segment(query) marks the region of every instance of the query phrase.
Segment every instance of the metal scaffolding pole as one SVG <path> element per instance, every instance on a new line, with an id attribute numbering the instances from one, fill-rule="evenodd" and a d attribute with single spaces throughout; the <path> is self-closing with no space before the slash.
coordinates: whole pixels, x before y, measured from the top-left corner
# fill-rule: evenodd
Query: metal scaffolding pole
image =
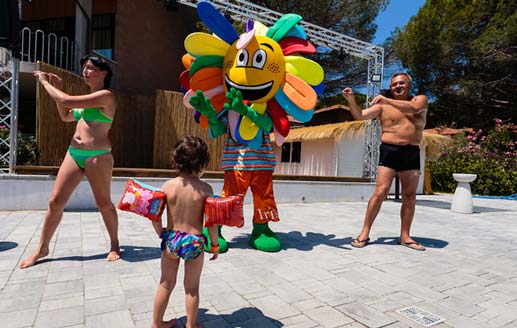
<path id="1" fill-rule="evenodd" d="M 0 48 L 0 95 L 3 95 L 0 99 L 0 129 L 8 130 L 8 133 L 0 133 L 0 173 L 14 173 L 14 168 L 16 164 L 17 117 L 18 103 L 18 86 L 19 60 L 11 56 L 11 52 L 4 48 Z"/>
<path id="2" fill-rule="evenodd" d="M 18 131 L 18 111 L 19 89 L 19 65 L 20 67 L 19 59 L 12 57 L 12 69 L 11 92 L 11 104 L 10 127 L 10 140 L 11 144 L 9 158 L 9 174 L 13 174 L 16 164 L 17 137 Z"/>

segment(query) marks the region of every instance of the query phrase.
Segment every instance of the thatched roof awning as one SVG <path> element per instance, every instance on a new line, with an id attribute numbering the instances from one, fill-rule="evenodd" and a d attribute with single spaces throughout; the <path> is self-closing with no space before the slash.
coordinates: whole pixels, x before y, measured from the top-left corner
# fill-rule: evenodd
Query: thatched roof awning
<path id="1" fill-rule="evenodd" d="M 312 141 L 316 140 L 329 139 L 339 140 L 346 136 L 362 134 L 365 126 L 365 121 L 348 121 L 350 122 L 345 122 L 315 126 L 291 129 L 285 141 L 286 142 Z M 452 142 L 451 138 L 446 136 L 424 132 L 421 144 L 426 147 L 426 156 L 428 160 L 433 160 L 439 157 L 443 149 Z M 272 141 L 274 141 L 274 135 L 272 132 L 271 137 Z"/>
<path id="2" fill-rule="evenodd" d="M 365 123 L 364 121 L 352 121 L 348 122 L 345 122 L 315 126 L 306 127 L 291 129 L 285 141 L 286 142 L 307 141 L 311 140 L 332 139 L 340 139 L 346 135 L 355 135 L 363 132 Z M 270 134 L 273 141 L 274 141 L 274 134 Z"/>
<path id="3" fill-rule="evenodd" d="M 424 132 L 421 144 L 425 146 L 426 152 L 426 160 L 435 160 L 439 157 L 443 150 L 445 148 L 452 143 L 452 139 L 450 137 L 437 134 L 429 133 Z"/>

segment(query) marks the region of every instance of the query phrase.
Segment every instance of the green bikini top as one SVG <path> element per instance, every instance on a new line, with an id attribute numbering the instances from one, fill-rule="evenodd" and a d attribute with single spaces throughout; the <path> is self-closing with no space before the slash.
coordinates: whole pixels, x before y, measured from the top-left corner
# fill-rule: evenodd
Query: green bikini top
<path id="1" fill-rule="evenodd" d="M 88 108 L 80 109 L 74 108 L 73 110 L 73 114 L 76 121 L 82 119 L 88 122 L 100 122 L 111 123 L 113 120 L 107 117 L 101 112 L 99 108 Z"/>

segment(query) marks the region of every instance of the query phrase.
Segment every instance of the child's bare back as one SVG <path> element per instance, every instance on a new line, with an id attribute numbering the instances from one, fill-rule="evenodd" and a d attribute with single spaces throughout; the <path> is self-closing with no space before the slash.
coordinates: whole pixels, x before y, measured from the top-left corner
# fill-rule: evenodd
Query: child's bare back
<path id="1" fill-rule="evenodd" d="M 200 180 L 198 176 L 179 174 L 181 175 L 164 183 L 161 190 L 167 195 L 167 230 L 176 230 L 192 234 L 202 234 L 203 222 L 204 204 L 206 198 L 213 195 L 213 191 L 210 185 Z"/>

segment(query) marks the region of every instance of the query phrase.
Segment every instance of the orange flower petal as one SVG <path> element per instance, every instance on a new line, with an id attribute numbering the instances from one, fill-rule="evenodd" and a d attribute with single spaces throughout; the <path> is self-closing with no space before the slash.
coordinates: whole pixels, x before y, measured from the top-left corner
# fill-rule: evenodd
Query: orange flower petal
<path id="1" fill-rule="evenodd" d="M 223 80 L 223 76 L 222 69 L 217 67 L 210 67 L 198 70 L 191 78 L 190 83 L 191 89 L 196 91 L 201 90 L 205 91 L 216 87 L 222 85 Z"/>
<path id="2" fill-rule="evenodd" d="M 193 56 L 187 53 L 188 54 L 183 55 L 182 60 L 182 62 L 186 70 L 187 68 L 187 71 L 190 67 L 190 66 L 195 59 Z"/>
<path id="3" fill-rule="evenodd" d="M 286 95 L 295 105 L 304 110 L 310 110 L 314 108 L 317 102 L 317 95 L 313 88 L 309 85 L 303 80 L 291 74 L 287 73 L 285 77 L 285 81 L 282 85 L 282 90 Z"/>

